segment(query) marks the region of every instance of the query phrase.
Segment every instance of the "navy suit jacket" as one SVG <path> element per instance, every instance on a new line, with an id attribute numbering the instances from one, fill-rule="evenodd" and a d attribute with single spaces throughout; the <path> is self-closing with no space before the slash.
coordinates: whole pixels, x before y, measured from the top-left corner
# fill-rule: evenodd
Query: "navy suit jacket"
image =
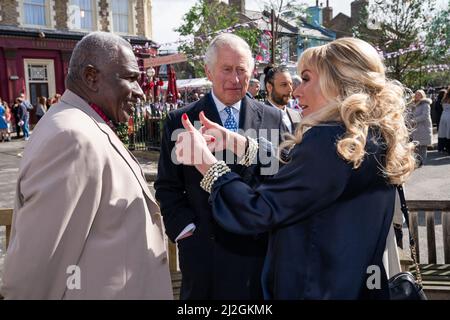
<path id="1" fill-rule="evenodd" d="M 291 161 L 280 169 L 278 173 L 256 188 L 249 187 L 236 173 L 229 173 L 223 176 L 214 184 L 211 196 L 214 217 L 223 228 L 241 234 L 270 231 L 268 251 L 263 272 L 263 289 L 265 299 L 343 299 L 388 298 L 387 278 L 382 263 L 382 257 L 394 209 L 395 188 L 384 179 L 379 167 L 384 163 L 385 145 L 371 134 L 367 140 L 366 149 L 367 154 L 361 166 L 357 170 L 337 155 L 336 142 L 346 131 L 340 124 L 315 126 L 305 133 L 302 143 L 293 148 Z M 370 265 L 379 265 L 381 272 L 381 290 L 367 290 L 366 281 L 371 274 L 366 271 Z"/>
<path id="2" fill-rule="evenodd" d="M 170 112 L 165 123 L 158 169 L 158 175 L 155 182 L 156 198 L 159 201 L 167 235 L 173 241 L 188 224 L 195 223 L 196 229 L 193 235 L 178 242 L 181 269 L 183 279 L 181 297 L 185 299 L 253 299 L 262 298 L 260 279 L 263 261 L 267 248 L 267 236 L 254 233 L 244 236 L 231 233 L 219 227 L 212 217 L 211 206 L 208 200 L 209 194 L 200 187 L 201 174 L 193 166 L 177 165 L 171 161 L 171 154 L 176 141 L 171 139 L 173 131 L 182 128 L 181 117 L 183 113 L 187 114 L 192 123 L 199 120 L 199 112 L 204 111 L 207 118 L 222 125 L 220 117 L 211 95 L 209 94 L 200 100 L 180 109 Z M 277 129 L 281 134 L 287 130 L 282 121 L 281 111 L 266 106 L 245 96 L 240 104 L 239 129 Z M 261 181 L 257 165 L 247 168 L 240 165 L 231 165 L 232 170 L 243 177 L 248 184 L 255 185 Z"/>

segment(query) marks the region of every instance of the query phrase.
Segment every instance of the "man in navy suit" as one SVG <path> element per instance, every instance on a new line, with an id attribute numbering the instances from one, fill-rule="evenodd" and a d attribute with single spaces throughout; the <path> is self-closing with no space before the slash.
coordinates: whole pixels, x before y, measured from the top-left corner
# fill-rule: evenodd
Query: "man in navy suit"
<path id="1" fill-rule="evenodd" d="M 252 129 L 259 137 L 264 130 L 276 130 L 278 140 L 287 129 L 283 124 L 281 112 L 277 109 L 268 107 L 246 96 L 249 82 L 254 67 L 254 63 L 248 44 L 237 36 L 230 34 L 221 34 L 212 41 L 205 54 L 205 70 L 209 79 L 212 83 L 212 91 L 201 99 L 181 109 L 169 113 L 164 130 L 158 169 L 158 176 L 155 183 L 156 197 L 159 201 L 167 235 L 172 241 L 177 243 L 179 252 L 179 262 L 182 275 L 181 299 L 262 299 L 261 272 L 267 248 L 267 234 L 257 234 L 246 236 L 237 235 L 224 230 L 212 218 L 211 206 L 208 200 L 209 194 L 200 187 L 201 174 L 194 167 L 177 164 L 172 153 L 176 139 L 175 130 L 182 128 L 181 118 L 184 112 L 193 122 L 198 121 L 201 110 L 211 120 L 233 131 Z M 239 173 L 250 185 L 257 185 L 262 178 L 260 166 L 254 165 L 247 169 L 236 163 L 236 158 L 224 156 L 233 171 Z M 265 138 L 269 138 L 274 136 L 269 133 Z"/>

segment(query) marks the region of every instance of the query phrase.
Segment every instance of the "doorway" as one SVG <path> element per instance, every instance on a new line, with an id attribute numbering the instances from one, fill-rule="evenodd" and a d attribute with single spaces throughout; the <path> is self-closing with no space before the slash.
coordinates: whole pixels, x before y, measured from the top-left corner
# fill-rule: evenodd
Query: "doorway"
<path id="1" fill-rule="evenodd" d="M 34 108 L 30 113 L 30 123 L 35 124 L 37 119 L 35 115 L 38 98 L 42 96 L 47 97 L 54 96 L 55 91 L 54 60 L 49 59 L 24 59 L 25 76 L 26 86 L 26 96 Z"/>

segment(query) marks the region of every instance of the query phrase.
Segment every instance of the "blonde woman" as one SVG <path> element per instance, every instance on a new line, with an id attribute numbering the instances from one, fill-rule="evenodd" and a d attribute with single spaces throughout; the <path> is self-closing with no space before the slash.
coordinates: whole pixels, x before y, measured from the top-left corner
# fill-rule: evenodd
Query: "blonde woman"
<path id="1" fill-rule="evenodd" d="M 414 97 L 414 102 L 412 105 L 412 112 L 411 116 L 413 123 L 412 122 L 413 130 L 411 136 L 412 140 L 416 142 L 417 145 L 416 150 L 418 157 L 418 166 L 420 167 L 426 163 L 427 157 L 427 147 L 432 144 L 432 131 L 431 110 L 431 106 L 432 100 L 426 97 L 424 90 L 416 90 Z"/>
<path id="2" fill-rule="evenodd" d="M 293 94 L 302 104 L 304 118 L 292 139 L 284 144 L 290 150 L 290 159 L 275 175 L 264 180 L 263 184 L 254 189 L 245 184 L 240 176 L 227 170 L 227 165 L 215 159 L 210 150 L 216 150 L 225 145 L 243 159 L 242 165 L 248 165 L 258 146 L 258 141 L 231 133 L 210 122 L 201 114 L 204 129 L 196 130 L 185 115 L 182 120 L 186 131 L 179 135 L 176 147 L 177 161 L 195 166 L 204 177 L 201 184 L 210 195 L 214 219 L 224 228 L 239 234 L 255 234 L 269 231 L 270 237 L 262 279 L 265 299 L 389 299 L 386 274 L 382 262 L 387 236 L 391 225 L 395 199 L 395 185 L 403 183 L 414 169 L 415 163 L 413 152 L 414 146 L 410 141 L 403 114 L 405 108 L 402 86 L 386 79 L 384 67 L 376 50 L 366 42 L 351 38 L 342 38 L 325 45 L 307 49 L 298 61 L 298 71 L 303 81 Z M 193 160 L 189 154 L 197 155 Z"/>

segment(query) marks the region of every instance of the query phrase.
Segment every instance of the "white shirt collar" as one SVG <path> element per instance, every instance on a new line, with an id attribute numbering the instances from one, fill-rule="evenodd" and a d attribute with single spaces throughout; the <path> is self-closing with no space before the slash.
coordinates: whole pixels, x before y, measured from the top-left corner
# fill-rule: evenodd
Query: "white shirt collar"
<path id="1" fill-rule="evenodd" d="M 279 109 L 280 110 L 284 113 L 287 113 L 286 106 L 283 107 L 283 109 L 281 109 L 273 103 L 268 99 L 267 101 L 275 108 Z"/>
<path id="2" fill-rule="evenodd" d="M 211 93 L 212 97 L 215 104 L 219 113 L 223 111 L 228 106 L 224 104 L 218 99 L 214 93 L 213 89 L 212 88 Z M 235 108 L 239 113 L 241 105 L 241 100 L 238 101 L 238 102 L 228 107 L 232 107 Z"/>

